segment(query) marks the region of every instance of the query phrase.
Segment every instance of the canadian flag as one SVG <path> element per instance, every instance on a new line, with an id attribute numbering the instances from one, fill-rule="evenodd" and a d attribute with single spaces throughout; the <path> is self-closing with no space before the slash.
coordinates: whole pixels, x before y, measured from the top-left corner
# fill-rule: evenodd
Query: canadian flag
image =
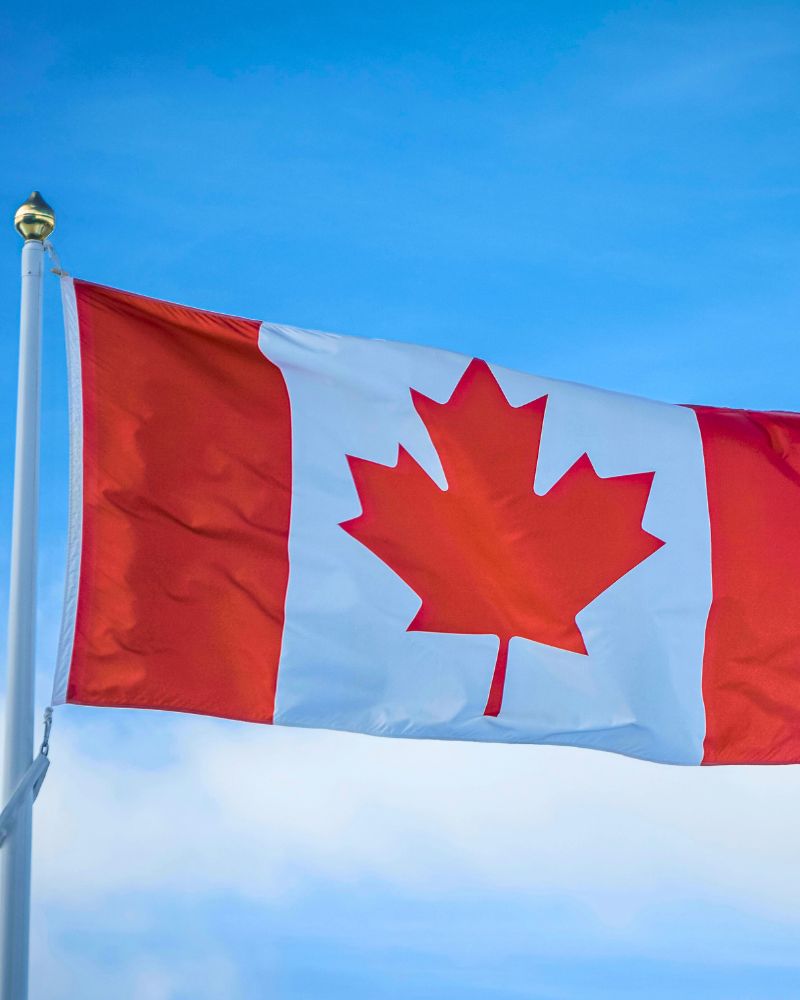
<path id="1" fill-rule="evenodd" d="M 70 368 L 72 471 L 67 589 L 53 702 L 185 711 L 260 722 L 408 737 L 567 744 L 671 763 L 783 763 L 800 761 L 800 415 L 665 404 L 521 373 L 436 349 L 307 331 L 205 312 L 64 277 L 63 290 Z"/>

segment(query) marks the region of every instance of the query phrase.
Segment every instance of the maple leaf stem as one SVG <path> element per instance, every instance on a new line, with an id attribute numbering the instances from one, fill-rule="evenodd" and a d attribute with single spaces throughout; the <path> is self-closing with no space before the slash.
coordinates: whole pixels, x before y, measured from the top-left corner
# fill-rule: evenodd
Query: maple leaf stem
<path id="1" fill-rule="evenodd" d="M 509 647 L 509 638 L 500 637 L 499 647 L 492 678 L 489 694 L 484 712 L 485 716 L 497 717 L 501 709 L 503 698 Z"/>

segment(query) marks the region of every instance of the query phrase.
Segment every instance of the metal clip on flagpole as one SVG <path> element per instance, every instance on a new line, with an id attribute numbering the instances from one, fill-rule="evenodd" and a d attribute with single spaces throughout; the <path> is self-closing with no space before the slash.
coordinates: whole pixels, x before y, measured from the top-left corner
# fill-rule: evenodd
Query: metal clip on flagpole
<path id="1" fill-rule="evenodd" d="M 0 848 L 5 843 L 13 828 L 18 814 L 28 799 L 30 793 L 32 803 L 36 800 L 49 767 L 49 740 L 52 721 L 52 707 L 47 707 L 44 716 L 44 734 L 38 756 L 34 759 L 21 779 L 0 814 Z"/>
<path id="2" fill-rule="evenodd" d="M 15 213 L 14 225 L 25 241 L 22 251 L 21 315 L 9 605 L 5 741 L 2 794 L 4 804 L 17 797 L 11 826 L 1 851 L 0 914 L 0 1000 L 27 1000 L 28 986 L 32 822 L 34 787 L 46 768 L 47 753 L 39 755 L 44 760 L 30 780 L 33 761 L 35 623 L 37 554 L 40 364 L 44 243 L 55 227 L 55 214 L 37 191 Z"/>

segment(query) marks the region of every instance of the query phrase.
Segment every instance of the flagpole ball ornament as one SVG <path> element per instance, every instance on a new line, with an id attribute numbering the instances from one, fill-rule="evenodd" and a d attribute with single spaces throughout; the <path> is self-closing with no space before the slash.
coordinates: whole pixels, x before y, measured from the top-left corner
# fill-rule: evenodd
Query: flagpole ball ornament
<path id="1" fill-rule="evenodd" d="M 25 203 L 18 208 L 14 217 L 14 224 L 16 229 L 25 240 L 34 240 L 42 242 L 48 238 L 55 228 L 55 214 L 50 205 L 46 202 L 38 191 L 33 191 Z"/>

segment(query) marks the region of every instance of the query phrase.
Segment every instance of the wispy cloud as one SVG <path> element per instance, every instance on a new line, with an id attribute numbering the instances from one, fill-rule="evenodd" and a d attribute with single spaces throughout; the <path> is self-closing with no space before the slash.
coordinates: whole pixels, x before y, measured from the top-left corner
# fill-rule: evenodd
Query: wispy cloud
<path id="1" fill-rule="evenodd" d="M 788 8 L 735 6 L 718 13 L 699 6 L 688 17 L 686 11 L 670 9 L 670 5 L 659 5 L 653 10 L 632 9 L 607 16 L 600 27 L 585 36 L 578 51 L 585 70 L 591 66 L 598 75 L 597 96 L 613 96 L 620 105 L 631 110 L 649 107 L 656 113 L 683 106 L 690 112 L 711 107 L 718 113 L 728 110 L 746 112 L 785 89 L 797 68 L 792 66 L 800 50 L 798 13 Z"/>

